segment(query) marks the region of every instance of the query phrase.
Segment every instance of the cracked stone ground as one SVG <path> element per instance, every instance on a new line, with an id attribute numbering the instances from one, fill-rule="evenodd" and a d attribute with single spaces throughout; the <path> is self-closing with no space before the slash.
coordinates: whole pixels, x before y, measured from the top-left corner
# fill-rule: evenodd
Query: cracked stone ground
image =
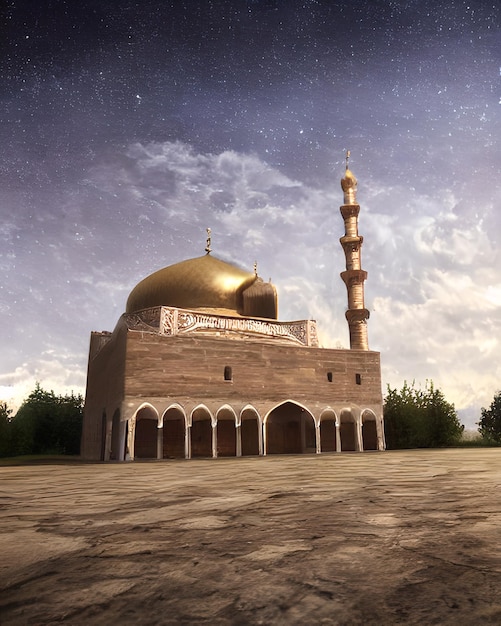
<path id="1" fill-rule="evenodd" d="M 0 467 L 0 621 L 2 625 L 69 623 L 73 625 L 146 624 L 455 624 L 501 624 L 501 448 L 352 454 L 106 464 L 78 463 Z"/>

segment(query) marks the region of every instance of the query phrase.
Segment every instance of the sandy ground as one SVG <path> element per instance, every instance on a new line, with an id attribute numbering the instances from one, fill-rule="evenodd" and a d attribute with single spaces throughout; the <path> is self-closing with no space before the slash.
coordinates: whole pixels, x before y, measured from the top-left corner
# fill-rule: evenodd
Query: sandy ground
<path id="1" fill-rule="evenodd" d="M 0 621 L 1 625 L 69 623 L 73 625 L 150 624 L 453 624 L 458 625 L 501 624 L 501 449 L 471 449 L 206 460 L 150 462 L 122 464 L 68 464 L 0 467 Z"/>

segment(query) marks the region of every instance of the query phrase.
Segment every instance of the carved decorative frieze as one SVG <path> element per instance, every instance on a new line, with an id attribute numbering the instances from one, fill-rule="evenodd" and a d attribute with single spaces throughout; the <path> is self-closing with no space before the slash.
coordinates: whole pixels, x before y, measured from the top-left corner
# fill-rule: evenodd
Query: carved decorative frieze
<path id="1" fill-rule="evenodd" d="M 148 332 L 158 332 L 159 330 L 161 315 L 161 309 L 164 307 L 157 307 L 153 308 L 147 309 L 131 314 L 127 314 L 124 316 L 128 327 L 133 330 L 142 330 Z"/>
<path id="2" fill-rule="evenodd" d="M 318 340 L 316 326 L 316 322 L 312 320 L 307 320 L 287 322 L 271 321 L 261 319 L 230 317 L 170 307 L 156 307 L 125 316 L 127 324 L 130 329 L 154 332 L 164 335 L 208 334 L 212 335 L 238 339 L 257 337 L 287 341 L 306 346 L 318 347 Z"/>

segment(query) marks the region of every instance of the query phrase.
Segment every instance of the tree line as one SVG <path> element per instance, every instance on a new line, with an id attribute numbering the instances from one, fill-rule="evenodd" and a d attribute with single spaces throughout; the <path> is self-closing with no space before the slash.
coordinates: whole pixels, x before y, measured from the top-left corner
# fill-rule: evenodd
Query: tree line
<path id="1" fill-rule="evenodd" d="M 5 402 L 0 402 L 0 457 L 27 455 L 78 455 L 80 451 L 80 442 L 83 413 L 83 397 L 72 393 L 68 395 L 57 395 L 52 391 L 44 391 L 38 382 L 35 388 L 14 415 Z"/>
<path id="2" fill-rule="evenodd" d="M 27 455 L 79 455 L 83 413 L 83 398 L 80 394 L 57 395 L 52 391 L 46 391 L 38 384 L 14 415 L 5 402 L 0 402 L 0 457 Z M 455 446 L 461 441 L 464 427 L 460 422 L 454 406 L 446 400 L 443 393 L 429 380 L 424 388 L 405 382 L 401 390 L 393 389 L 388 386 L 384 402 L 384 417 L 387 449 L 428 448 Z M 501 390 L 495 396 L 489 408 L 482 408 L 478 429 L 483 442 L 487 445 L 501 445 Z"/>
<path id="3" fill-rule="evenodd" d="M 446 400 L 442 391 L 436 388 L 431 380 L 427 382 L 424 388 L 405 382 L 401 390 L 393 389 L 388 386 L 384 404 L 384 420 L 387 449 L 424 448 L 449 447 L 461 443 L 464 427 L 460 422 L 454 405 Z M 501 445 L 501 391 L 496 394 L 489 409 L 482 408 L 478 428 L 481 438 L 478 442 L 484 445 Z"/>

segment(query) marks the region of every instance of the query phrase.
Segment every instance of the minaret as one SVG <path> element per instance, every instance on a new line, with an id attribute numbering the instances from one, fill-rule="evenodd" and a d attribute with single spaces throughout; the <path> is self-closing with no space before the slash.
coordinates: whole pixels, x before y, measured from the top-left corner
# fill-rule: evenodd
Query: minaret
<path id="1" fill-rule="evenodd" d="M 364 238 L 358 234 L 358 218 L 360 207 L 356 200 L 357 180 L 348 167 L 350 152 L 348 151 L 346 157 L 346 166 L 345 177 L 340 181 L 344 194 L 344 204 L 339 208 L 344 219 L 345 235 L 339 239 L 344 251 L 346 260 L 346 271 L 342 272 L 341 277 L 347 286 L 348 304 L 346 315 L 349 327 L 351 349 L 368 350 L 367 323 L 370 313 L 365 307 L 364 300 L 364 282 L 367 277 L 367 272 L 361 269 L 361 249 Z"/>

